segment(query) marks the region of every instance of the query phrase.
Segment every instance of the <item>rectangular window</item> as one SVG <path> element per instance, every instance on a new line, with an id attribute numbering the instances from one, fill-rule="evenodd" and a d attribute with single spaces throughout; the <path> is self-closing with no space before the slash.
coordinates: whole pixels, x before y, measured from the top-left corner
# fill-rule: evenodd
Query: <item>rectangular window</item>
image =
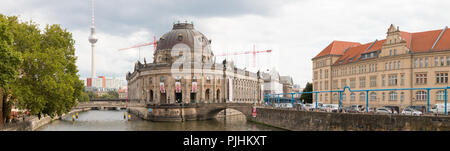
<path id="1" fill-rule="evenodd" d="M 400 69 L 401 68 L 401 64 L 399 60 L 398 62 L 398 66 L 397 69 Z"/>
<path id="2" fill-rule="evenodd" d="M 350 79 L 350 86 L 351 88 L 355 88 L 356 83 L 355 85 L 355 83 L 356 79 L 354 78 L 352 79 Z"/>
<path id="3" fill-rule="evenodd" d="M 441 84 L 448 83 L 448 73 L 446 72 L 440 72 L 436 73 L 436 82 L 437 84 Z"/>
<path id="4" fill-rule="evenodd" d="M 388 76 L 389 80 L 389 86 L 396 86 L 397 84 L 397 75 L 390 75 Z"/>
<path id="5" fill-rule="evenodd" d="M 447 61 L 447 66 L 450 66 L 450 57 L 448 56 L 446 57 Z"/>
<path id="6" fill-rule="evenodd" d="M 414 68 L 417 68 L 418 66 L 418 59 L 415 59 L 414 62 Z"/>
<path id="7" fill-rule="evenodd" d="M 402 87 L 404 84 L 405 78 L 404 80 L 404 75 L 402 73 L 401 78 L 401 83 Z"/>
<path id="8" fill-rule="evenodd" d="M 385 86 L 385 76 L 383 74 L 382 78 L 382 81 L 381 82 L 382 86 Z"/>
<path id="9" fill-rule="evenodd" d="M 422 68 L 423 66 L 423 59 L 419 59 L 420 61 L 419 67 Z"/>
<path id="10" fill-rule="evenodd" d="M 314 79 L 317 79 L 318 77 L 318 72 L 316 70 L 314 73 Z"/>
<path id="11" fill-rule="evenodd" d="M 428 67 L 429 61 L 428 62 L 428 57 L 426 57 L 425 60 L 425 67 Z"/>
<path id="12" fill-rule="evenodd" d="M 377 83 L 376 78 L 376 77 L 370 77 L 370 87 L 376 87 L 376 81 Z"/>
<path id="13" fill-rule="evenodd" d="M 346 83 L 346 79 L 342 79 L 341 82 L 341 88 L 344 88 L 347 84 Z"/>
<path id="14" fill-rule="evenodd" d="M 418 85 L 422 85 L 427 84 L 427 74 L 425 73 L 416 73 L 416 84 Z"/>
<path id="15" fill-rule="evenodd" d="M 437 57 L 435 57 L 435 61 L 434 66 L 437 67 L 438 65 L 438 64 L 439 60 L 438 62 L 439 58 Z"/>
<path id="16" fill-rule="evenodd" d="M 392 92 L 388 95 L 390 95 L 390 101 L 396 101 L 397 99 L 397 92 Z"/>
<path id="17" fill-rule="evenodd" d="M 360 78 L 360 88 L 365 88 L 365 77 L 361 77 L 363 78 Z"/>
<path id="18" fill-rule="evenodd" d="M 441 59 L 440 66 L 444 66 L 444 57 L 439 58 Z"/>

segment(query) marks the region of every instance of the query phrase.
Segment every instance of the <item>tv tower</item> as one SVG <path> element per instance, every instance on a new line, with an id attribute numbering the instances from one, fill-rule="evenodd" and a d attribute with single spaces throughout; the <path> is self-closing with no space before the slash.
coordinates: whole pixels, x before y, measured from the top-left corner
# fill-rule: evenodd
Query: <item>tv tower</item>
<path id="1" fill-rule="evenodd" d="M 95 78 L 95 67 L 94 52 L 95 44 L 98 40 L 98 39 L 95 34 L 94 16 L 94 0 L 92 0 L 92 16 L 91 29 L 91 33 L 88 39 L 91 44 L 92 52 L 92 56 L 91 69 L 92 75 L 91 73 L 91 78 Z"/>

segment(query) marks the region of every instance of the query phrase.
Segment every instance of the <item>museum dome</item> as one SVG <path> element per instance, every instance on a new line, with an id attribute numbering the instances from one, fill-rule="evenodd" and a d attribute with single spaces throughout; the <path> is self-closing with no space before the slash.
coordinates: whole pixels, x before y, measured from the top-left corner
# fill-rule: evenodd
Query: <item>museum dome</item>
<path id="1" fill-rule="evenodd" d="M 175 25 L 174 23 L 172 30 L 164 34 L 159 40 L 157 44 L 157 50 L 171 50 L 175 45 L 179 43 L 183 43 L 189 46 L 191 49 L 194 48 L 194 44 L 197 42 L 202 45 L 202 49 L 206 47 L 210 44 L 210 40 L 209 40 L 200 32 L 196 30 L 195 29 L 193 24 L 191 23 L 176 23 Z"/>

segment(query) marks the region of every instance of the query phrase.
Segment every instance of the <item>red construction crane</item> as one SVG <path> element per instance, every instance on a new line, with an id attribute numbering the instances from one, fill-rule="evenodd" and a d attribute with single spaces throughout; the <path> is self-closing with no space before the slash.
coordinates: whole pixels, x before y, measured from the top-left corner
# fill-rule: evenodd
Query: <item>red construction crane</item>
<path id="1" fill-rule="evenodd" d="M 156 51 L 157 45 L 156 36 L 154 36 L 154 41 L 152 42 L 146 43 L 135 45 L 131 47 L 119 49 L 119 51 L 127 50 L 135 48 L 139 48 L 139 56 L 138 56 L 140 60 L 140 47 L 148 46 L 153 45 L 154 49 L 154 51 Z"/>
<path id="2" fill-rule="evenodd" d="M 227 53 L 216 55 L 217 56 L 226 56 L 237 55 L 252 54 L 253 56 L 253 67 L 255 67 L 256 61 L 256 54 L 259 53 L 268 53 L 272 52 L 272 50 L 268 50 L 258 51 L 255 50 L 255 45 L 253 45 L 253 51 L 245 51 L 241 52 Z"/>

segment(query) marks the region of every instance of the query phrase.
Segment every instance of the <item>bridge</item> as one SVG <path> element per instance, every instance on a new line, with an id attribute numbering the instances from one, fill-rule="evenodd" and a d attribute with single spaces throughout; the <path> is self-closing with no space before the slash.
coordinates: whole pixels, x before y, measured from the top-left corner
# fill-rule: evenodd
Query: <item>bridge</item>
<path id="1" fill-rule="evenodd" d="M 109 110 L 120 109 L 124 109 L 128 107 L 145 107 L 145 102 L 141 101 L 129 101 L 127 104 L 126 99 L 92 99 L 91 101 L 87 102 L 79 102 L 75 109 L 86 108 L 88 108 L 100 110 L 109 109 Z"/>
<path id="2" fill-rule="evenodd" d="M 254 104 L 252 103 L 233 103 L 229 102 L 227 103 L 201 103 L 179 104 L 174 104 L 152 105 L 147 105 L 146 107 L 151 110 L 151 114 L 149 114 L 148 119 L 154 121 L 177 121 L 200 120 L 205 120 L 212 119 L 216 118 L 217 114 L 222 111 L 226 109 L 233 109 L 238 111 L 244 114 L 249 119 L 252 115 L 252 111 Z"/>

